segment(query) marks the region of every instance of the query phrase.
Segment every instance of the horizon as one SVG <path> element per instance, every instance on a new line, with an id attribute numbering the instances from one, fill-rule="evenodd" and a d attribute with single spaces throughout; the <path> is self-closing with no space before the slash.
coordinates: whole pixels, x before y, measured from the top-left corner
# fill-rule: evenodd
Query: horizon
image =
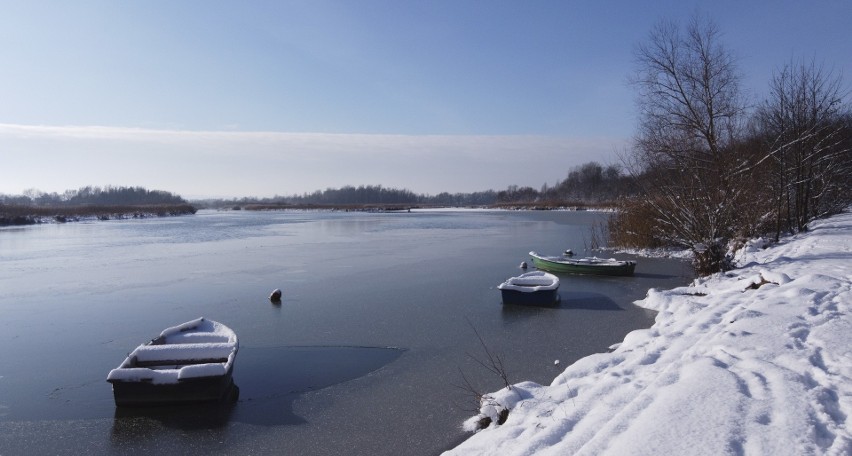
<path id="1" fill-rule="evenodd" d="M 136 186 L 173 192 L 188 198 L 272 197 L 354 185 L 380 185 L 421 194 L 460 193 L 554 184 L 583 163 L 617 164 L 630 145 L 636 121 L 635 90 L 626 83 L 634 68 L 633 50 L 660 20 L 671 19 L 684 25 L 694 13 L 707 14 L 721 28 L 723 44 L 737 57 L 745 93 L 754 106 L 765 96 L 773 71 L 794 59 L 812 60 L 841 75 L 852 75 L 852 33 L 844 23 L 852 16 L 852 3 L 663 1 L 648 6 L 631 2 L 453 3 L 401 4 L 393 1 L 228 4 L 197 1 L 123 4 L 99 0 L 80 5 L 60 2 L 9 4 L 0 18 L 0 51 L 8 68 L 0 76 L 0 193 L 13 195 L 32 188 L 51 193 L 88 186 Z"/>

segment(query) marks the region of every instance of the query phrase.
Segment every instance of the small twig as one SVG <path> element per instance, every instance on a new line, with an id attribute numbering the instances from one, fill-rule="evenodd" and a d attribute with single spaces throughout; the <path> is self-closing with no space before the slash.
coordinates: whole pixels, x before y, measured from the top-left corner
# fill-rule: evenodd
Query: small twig
<path id="1" fill-rule="evenodd" d="M 474 325 L 473 325 L 468 318 L 468 323 L 472 328 L 485 352 L 488 359 L 487 363 L 469 354 L 468 356 L 489 371 L 495 374 L 501 378 L 505 387 L 511 390 L 512 388 L 505 366 L 502 359 L 499 355 L 494 355 L 488 348 L 482 337 Z"/>

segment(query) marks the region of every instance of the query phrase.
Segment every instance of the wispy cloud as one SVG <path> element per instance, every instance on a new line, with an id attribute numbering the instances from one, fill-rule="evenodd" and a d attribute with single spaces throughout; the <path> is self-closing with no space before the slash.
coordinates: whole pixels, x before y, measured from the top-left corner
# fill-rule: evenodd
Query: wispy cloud
<path id="1" fill-rule="evenodd" d="M 485 147 L 494 150 L 527 150 L 531 147 L 549 150 L 556 148 L 590 148 L 611 147 L 625 141 L 619 138 L 573 138 L 554 136 L 516 135 L 415 135 L 302 133 L 260 131 L 205 131 L 154 129 L 101 126 L 54 126 L 7 124 L 0 123 L 0 137 L 25 139 L 90 140 L 163 143 L 179 145 L 195 144 L 201 146 L 217 143 L 268 145 L 281 145 L 319 149 L 352 149 L 361 152 L 367 151 L 422 152 L 449 148 L 480 154 Z"/>
<path id="2" fill-rule="evenodd" d="M 537 186 L 563 178 L 572 167 L 593 160 L 608 163 L 626 141 L 618 138 L 574 138 L 547 136 L 497 135 L 407 135 L 216 131 L 194 131 L 97 126 L 52 126 L 0 124 L 0 145 L 12 145 L 4 150 L 18 168 L 33 167 L 42 171 L 27 177 L 33 181 L 45 175 L 44 167 L 63 166 L 63 171 L 89 180 L 84 184 L 93 184 L 98 175 L 123 175 L 134 178 L 134 182 L 156 180 L 162 186 L 194 194 L 286 194 L 352 184 L 378 184 L 412 189 L 417 192 L 468 191 L 504 188 L 512 184 Z M 175 175 L 171 183 L 160 172 L 165 163 L 194 170 L 192 174 Z M 21 183 L 23 169 L 14 170 L 18 186 L 48 188 L 56 183 Z"/>

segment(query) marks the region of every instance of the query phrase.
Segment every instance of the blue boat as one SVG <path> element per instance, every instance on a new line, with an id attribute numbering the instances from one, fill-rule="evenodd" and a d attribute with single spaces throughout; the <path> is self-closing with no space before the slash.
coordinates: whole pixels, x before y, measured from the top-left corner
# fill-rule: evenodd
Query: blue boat
<path id="1" fill-rule="evenodd" d="M 542 271 L 534 271 L 510 278 L 497 287 L 501 291 L 503 303 L 511 305 L 551 306 L 558 302 L 559 298 L 558 289 L 560 282 L 558 277 L 552 274 Z"/>

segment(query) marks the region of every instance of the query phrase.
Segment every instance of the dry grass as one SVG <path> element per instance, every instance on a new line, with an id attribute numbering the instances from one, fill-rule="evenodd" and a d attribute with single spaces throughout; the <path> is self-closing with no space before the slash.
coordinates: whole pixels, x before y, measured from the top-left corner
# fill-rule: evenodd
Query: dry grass
<path id="1" fill-rule="evenodd" d="M 636 199 L 625 199 L 619 203 L 618 211 L 611 217 L 608 224 L 609 238 L 611 245 L 627 248 L 634 248 L 639 249 L 664 247 L 663 243 L 657 234 L 659 230 L 655 225 L 655 218 L 653 210 L 646 202 Z"/>

